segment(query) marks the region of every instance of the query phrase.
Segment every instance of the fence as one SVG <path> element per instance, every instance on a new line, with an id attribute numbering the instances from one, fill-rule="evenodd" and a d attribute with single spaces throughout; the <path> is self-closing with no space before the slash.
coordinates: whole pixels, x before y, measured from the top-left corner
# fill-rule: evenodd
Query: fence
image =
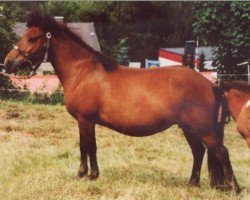
<path id="1" fill-rule="evenodd" d="M 249 85 L 250 83 L 250 66 L 249 62 L 242 62 L 244 63 L 237 64 L 237 72 L 244 72 L 242 73 L 230 73 L 232 74 L 217 73 L 217 75 L 218 79 L 233 80 L 241 80 L 248 81 Z"/>

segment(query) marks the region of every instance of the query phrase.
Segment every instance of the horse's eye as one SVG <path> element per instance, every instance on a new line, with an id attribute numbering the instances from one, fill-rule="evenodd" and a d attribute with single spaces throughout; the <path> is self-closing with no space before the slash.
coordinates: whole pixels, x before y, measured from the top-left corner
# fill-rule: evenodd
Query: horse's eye
<path id="1" fill-rule="evenodd" d="M 32 37 L 27 40 L 32 43 L 33 43 L 39 38 L 35 37 Z"/>

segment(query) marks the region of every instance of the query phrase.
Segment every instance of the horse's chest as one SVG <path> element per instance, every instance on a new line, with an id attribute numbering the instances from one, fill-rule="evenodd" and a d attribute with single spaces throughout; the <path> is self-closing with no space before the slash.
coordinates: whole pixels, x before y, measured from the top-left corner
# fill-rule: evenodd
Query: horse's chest
<path id="1" fill-rule="evenodd" d="M 69 113 L 76 118 L 77 118 L 79 114 L 81 116 L 90 117 L 88 116 L 94 117 L 95 114 L 96 116 L 98 105 L 97 100 L 93 95 L 89 95 L 79 94 L 80 95 L 75 95 L 69 96 L 65 98 L 65 105 Z"/>

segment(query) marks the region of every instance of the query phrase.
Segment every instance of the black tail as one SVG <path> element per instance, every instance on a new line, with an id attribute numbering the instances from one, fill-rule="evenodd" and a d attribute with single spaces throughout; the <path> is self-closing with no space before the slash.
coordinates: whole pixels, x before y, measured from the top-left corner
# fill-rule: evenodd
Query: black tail
<path id="1" fill-rule="evenodd" d="M 215 96 L 216 106 L 215 104 L 214 121 L 214 130 L 217 136 L 218 141 L 222 144 L 223 144 L 224 134 L 224 130 L 225 120 L 227 116 L 227 106 L 223 96 L 223 91 L 217 86 L 213 86 L 213 91 Z M 212 152 L 208 151 L 208 168 L 210 176 L 210 183 L 211 187 L 215 187 L 217 186 L 224 185 L 225 183 L 225 177 L 221 163 L 219 161 Z"/>
<path id="2" fill-rule="evenodd" d="M 226 119 L 228 115 L 228 113 L 227 104 L 224 97 L 223 92 L 219 86 L 215 85 L 213 87 L 213 91 L 215 98 L 215 110 L 213 118 L 214 118 L 214 129 L 216 133 L 218 140 L 222 143 L 223 143 L 224 135 L 224 128 Z"/>

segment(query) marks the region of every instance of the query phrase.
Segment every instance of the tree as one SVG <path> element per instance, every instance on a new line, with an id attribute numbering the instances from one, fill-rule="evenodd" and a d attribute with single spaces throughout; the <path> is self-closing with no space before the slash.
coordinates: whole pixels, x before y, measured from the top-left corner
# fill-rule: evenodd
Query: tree
<path id="1" fill-rule="evenodd" d="M 127 43 L 129 47 L 128 53 L 129 59 L 144 62 L 145 58 L 150 58 L 154 59 L 158 58 L 158 51 L 160 47 L 180 46 L 188 39 L 192 39 L 192 30 L 193 16 L 189 14 L 191 13 L 193 8 L 193 2 L 142 2 L 118 2 L 112 1 L 102 2 L 72 2 L 48 2 L 46 10 L 52 15 L 63 15 L 66 22 L 73 21 L 94 21 L 102 52 L 108 55 L 113 55 L 112 49 L 119 46 L 119 42 L 124 38 L 128 38 Z M 116 56 L 115 59 L 119 59 Z"/>
<path id="2" fill-rule="evenodd" d="M 250 60 L 250 28 L 249 24 L 250 18 L 250 2 L 240 2 L 236 1 L 234 2 L 200 2 L 196 3 L 196 20 L 194 24 L 194 29 L 195 33 L 199 35 L 203 39 L 203 43 L 206 44 L 216 46 L 213 50 L 215 55 L 215 59 L 214 63 L 218 66 L 218 73 L 234 73 L 237 68 L 237 64 Z"/>
<path id="3" fill-rule="evenodd" d="M 184 53 L 182 56 L 182 65 L 187 66 L 188 66 L 188 58 L 187 54 Z"/>
<path id="4" fill-rule="evenodd" d="M 188 67 L 192 69 L 194 69 L 195 65 L 195 61 L 193 60 L 195 60 L 194 55 L 191 55 L 189 58 L 189 62 Z"/>
<path id="5" fill-rule="evenodd" d="M 13 23 L 13 19 L 10 14 L 12 12 L 2 3 L 0 3 L 0 45 L 0 63 L 3 63 L 5 57 L 8 51 L 12 48 L 12 44 L 16 41 L 16 37 L 14 33 L 12 31 Z"/>
<path id="6" fill-rule="evenodd" d="M 128 54 L 129 48 L 127 42 L 127 38 L 124 38 L 119 41 L 118 45 L 115 46 L 113 55 L 116 59 L 118 63 L 126 66 L 127 64 L 128 66 L 129 60 Z"/>
<path id="7" fill-rule="evenodd" d="M 12 48 L 12 44 L 16 42 L 16 37 L 14 33 L 12 31 L 13 23 L 13 19 L 11 16 L 11 9 L 6 6 L 6 4 L 2 3 L 0 3 L 0 47 L 0 63 L 3 63 L 6 56 L 10 49 Z M 8 77 L 1 75 L 0 76 L 0 87 L 1 89 L 6 88 L 15 88 L 11 82 L 10 82 Z"/>
<path id="8" fill-rule="evenodd" d="M 66 1 L 64 2 L 50 1 L 48 2 L 5 2 L 4 4 L 11 8 L 11 17 L 18 21 L 24 22 L 26 14 L 33 10 L 41 10 L 53 16 L 64 16 L 65 22 L 76 22 L 80 21 L 85 22 L 94 22 L 99 42 L 103 53 L 110 56 L 114 56 L 113 49 L 119 46 L 120 41 L 124 38 L 128 38 L 126 43 L 129 47 L 128 52 L 129 59 L 144 62 L 145 58 L 156 59 L 158 58 L 158 52 L 159 48 L 164 47 L 182 46 L 187 39 L 193 39 L 192 28 L 194 18 L 191 14 L 194 10 L 194 2 L 160 2 L 148 1 L 141 3 L 142 2 L 124 1 L 106 1 L 102 2 L 90 1 Z M 113 57 L 118 60 L 120 58 L 115 57 Z"/>

